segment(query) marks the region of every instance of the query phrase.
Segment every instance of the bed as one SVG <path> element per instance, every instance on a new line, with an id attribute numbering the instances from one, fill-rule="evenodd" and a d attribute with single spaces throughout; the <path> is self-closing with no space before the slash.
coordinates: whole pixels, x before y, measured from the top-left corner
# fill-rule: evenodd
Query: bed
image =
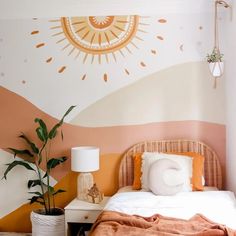
<path id="1" fill-rule="evenodd" d="M 222 190 L 222 177 L 219 159 L 215 151 L 203 142 L 191 140 L 163 140 L 159 141 L 147 141 L 136 144 L 127 150 L 124 154 L 120 164 L 119 175 L 119 190 L 109 201 L 93 226 L 91 235 L 153 235 L 169 236 L 180 235 L 210 236 L 225 235 L 236 235 L 236 204 L 236 200 L 233 192 Z M 175 194 L 167 195 L 153 193 L 153 190 L 133 190 L 132 186 L 134 182 L 135 175 L 134 170 L 134 156 L 138 153 L 176 153 L 195 153 L 204 157 L 203 169 L 202 172 L 204 176 L 204 186 L 203 191 L 180 191 Z"/>

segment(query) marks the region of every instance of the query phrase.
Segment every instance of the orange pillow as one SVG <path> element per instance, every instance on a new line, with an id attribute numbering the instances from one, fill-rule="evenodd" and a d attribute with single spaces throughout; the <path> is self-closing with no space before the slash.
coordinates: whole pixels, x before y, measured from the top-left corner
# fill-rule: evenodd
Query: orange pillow
<path id="1" fill-rule="evenodd" d="M 167 152 L 170 154 L 183 155 L 188 156 L 193 158 L 192 175 L 191 184 L 192 182 L 192 190 L 195 191 L 203 191 L 204 187 L 202 184 L 202 176 L 204 175 L 203 170 L 204 172 L 204 157 L 201 155 L 197 153 L 193 152 L 181 152 L 183 153 L 177 152 Z"/>
<path id="2" fill-rule="evenodd" d="M 142 153 L 136 153 L 136 155 L 135 153 L 133 157 L 134 171 L 134 177 L 133 184 L 132 188 L 135 190 L 140 190 L 141 188 L 141 177 L 142 171 L 141 173 L 142 157 Z"/>

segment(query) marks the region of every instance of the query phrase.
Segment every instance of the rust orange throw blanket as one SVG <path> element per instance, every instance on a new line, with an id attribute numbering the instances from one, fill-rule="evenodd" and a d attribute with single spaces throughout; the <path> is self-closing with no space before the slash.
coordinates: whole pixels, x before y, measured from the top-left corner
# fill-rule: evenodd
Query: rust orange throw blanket
<path id="1" fill-rule="evenodd" d="M 173 236 L 177 235 L 192 236 L 236 236 L 236 232 L 226 227 L 226 226 L 215 223 L 209 220 L 202 215 L 198 214 L 188 220 L 184 220 L 175 218 L 167 217 L 157 214 L 150 217 L 133 216 L 122 213 L 111 211 L 105 211 L 100 214 L 98 218 L 94 224 L 91 231 L 90 236 L 134 236 Z"/>

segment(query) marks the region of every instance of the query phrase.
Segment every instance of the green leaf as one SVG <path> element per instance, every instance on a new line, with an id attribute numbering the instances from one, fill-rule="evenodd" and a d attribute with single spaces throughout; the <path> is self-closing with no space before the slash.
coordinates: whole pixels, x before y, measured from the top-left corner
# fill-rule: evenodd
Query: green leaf
<path id="1" fill-rule="evenodd" d="M 71 106 L 66 112 L 62 118 L 61 121 L 62 124 L 64 120 L 64 119 L 72 110 L 73 109 L 77 106 Z"/>
<path id="2" fill-rule="evenodd" d="M 38 156 L 39 156 L 38 164 L 40 165 L 42 161 L 42 153 L 41 155 L 42 151 L 42 148 L 41 150 Z"/>
<path id="3" fill-rule="evenodd" d="M 11 163 L 5 164 L 8 165 L 7 169 L 5 170 L 3 178 L 7 179 L 6 178 L 6 177 L 9 171 L 15 167 L 15 166 L 19 165 L 25 167 L 26 169 L 35 171 L 29 164 L 23 161 L 20 161 L 16 160 Z"/>
<path id="4" fill-rule="evenodd" d="M 66 161 L 67 159 L 67 157 L 63 156 L 64 157 L 55 158 L 51 158 L 47 163 L 47 170 L 50 172 L 51 169 L 56 167 L 58 165 Z"/>
<path id="5" fill-rule="evenodd" d="M 45 185 L 43 182 L 38 179 L 35 180 L 29 180 L 28 183 L 28 188 L 35 187 L 36 186 L 40 186 L 42 182 L 43 185 Z"/>
<path id="6" fill-rule="evenodd" d="M 35 121 L 37 123 L 39 123 L 39 126 L 36 130 L 37 134 L 40 135 L 40 139 L 43 141 L 47 141 L 48 139 L 48 132 L 47 127 L 43 120 L 38 118 L 36 118 Z"/>
<path id="7" fill-rule="evenodd" d="M 43 131 L 39 126 L 36 130 L 37 135 L 39 139 L 43 142 L 45 142 L 45 140 L 44 136 Z"/>
<path id="8" fill-rule="evenodd" d="M 53 196 L 57 195 L 55 194 L 66 192 L 65 190 L 61 189 L 57 190 L 57 191 L 53 193 Z"/>
<path id="9" fill-rule="evenodd" d="M 48 186 L 49 194 L 53 195 L 53 194 L 55 191 L 53 187 L 52 186 Z"/>
<path id="10" fill-rule="evenodd" d="M 57 129 L 62 125 L 59 123 L 57 123 L 51 130 L 49 133 L 49 139 L 51 139 L 55 138 L 55 137 L 57 133 Z"/>
<path id="11" fill-rule="evenodd" d="M 14 157 L 17 155 L 24 155 L 32 157 L 34 156 L 30 151 L 26 149 L 22 150 L 11 148 L 7 148 L 10 150 L 14 153 Z"/>
<path id="12" fill-rule="evenodd" d="M 30 146 L 33 152 L 37 154 L 39 153 L 39 149 L 37 147 L 34 143 L 30 141 L 24 133 L 21 134 L 23 135 L 18 136 L 21 138 L 25 140 Z"/>
<path id="13" fill-rule="evenodd" d="M 42 198 L 43 198 L 41 193 L 37 191 L 35 192 L 28 192 L 28 193 L 37 195 Z"/>
<path id="14" fill-rule="evenodd" d="M 63 141 L 64 137 L 62 130 L 61 131 L 61 138 Z"/>
<path id="15" fill-rule="evenodd" d="M 40 201 L 41 197 L 35 196 L 31 197 L 33 198 L 27 199 L 30 200 L 30 204 L 35 203 L 36 202 L 42 204 L 40 205 L 45 205 L 43 201 Z"/>
<path id="16" fill-rule="evenodd" d="M 50 138 L 48 139 L 52 139 L 56 136 L 57 132 L 57 129 L 63 124 L 64 120 L 65 117 L 70 113 L 72 109 L 76 107 L 77 106 L 71 106 L 66 112 L 63 116 L 61 120 L 53 127 L 49 133 L 48 137 Z"/>

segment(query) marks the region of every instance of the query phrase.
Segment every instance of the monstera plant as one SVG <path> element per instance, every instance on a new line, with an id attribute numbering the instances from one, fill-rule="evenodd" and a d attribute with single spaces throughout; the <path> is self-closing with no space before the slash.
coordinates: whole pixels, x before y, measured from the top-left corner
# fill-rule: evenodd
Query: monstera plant
<path id="1" fill-rule="evenodd" d="M 30 137 L 23 133 L 18 137 L 23 139 L 28 147 L 27 149 L 22 149 L 8 148 L 14 155 L 14 157 L 18 156 L 24 159 L 15 159 L 10 163 L 8 164 L 3 176 L 6 180 L 9 172 L 13 170 L 17 166 L 21 166 L 25 168 L 30 171 L 34 171 L 36 175 L 35 179 L 28 180 L 28 188 L 38 187 L 36 191 L 28 191 L 33 196 L 29 199 L 31 204 L 36 202 L 42 205 L 44 209 L 40 209 L 37 213 L 43 215 L 49 216 L 56 215 L 63 215 L 64 211 L 61 209 L 55 207 L 55 196 L 58 194 L 65 192 L 65 191 L 61 189 L 55 190 L 53 186 L 50 185 L 50 174 L 52 169 L 59 165 L 67 160 L 67 157 L 64 156 L 60 157 L 51 157 L 51 147 L 52 143 L 58 134 L 60 128 L 61 137 L 63 141 L 63 133 L 61 127 L 63 124 L 65 118 L 71 111 L 75 106 L 71 106 L 66 112 L 58 123 L 57 123 L 49 130 L 46 124 L 43 120 L 39 118 L 35 118 L 34 122 L 37 123 L 37 127 L 35 131 L 37 139 L 37 142 L 32 141 Z M 62 235 L 65 233 L 58 233 L 57 229 L 53 229 L 55 233 L 50 234 L 49 230 L 45 228 L 47 235 Z M 31 219 L 33 227 L 33 235 L 44 235 L 42 231 L 38 233 L 34 231 L 34 227 L 32 219 L 36 216 L 31 214 Z M 48 223 L 48 219 L 44 220 Z"/>

